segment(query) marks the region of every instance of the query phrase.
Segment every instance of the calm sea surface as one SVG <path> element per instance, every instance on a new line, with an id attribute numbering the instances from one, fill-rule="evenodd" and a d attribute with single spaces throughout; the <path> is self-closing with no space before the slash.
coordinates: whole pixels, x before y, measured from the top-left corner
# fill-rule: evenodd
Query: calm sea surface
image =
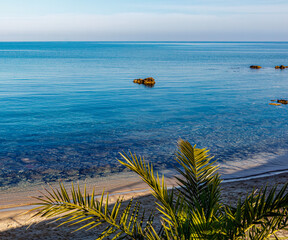
<path id="1" fill-rule="evenodd" d="M 116 159 L 121 151 L 131 151 L 144 156 L 151 161 L 160 169 L 168 169 L 172 166 L 177 140 L 181 137 L 200 147 L 207 147 L 226 169 L 233 168 L 233 162 L 237 162 L 238 168 L 234 174 L 243 176 L 271 170 L 288 169 L 288 158 L 279 162 L 275 157 L 286 155 L 288 148 L 288 105 L 270 106 L 270 100 L 288 98 L 288 70 L 273 69 L 275 65 L 288 65 L 288 42 L 262 43 L 153 42 L 149 43 L 135 42 L 0 42 L 0 186 L 10 186 L 21 182 L 50 181 L 61 179 L 76 179 L 95 176 L 122 171 Z M 133 83 L 133 78 L 153 77 L 157 82 L 152 89 Z M 262 66 L 261 70 L 253 70 L 248 67 L 253 64 Z M 247 166 L 244 170 L 238 166 Z"/>

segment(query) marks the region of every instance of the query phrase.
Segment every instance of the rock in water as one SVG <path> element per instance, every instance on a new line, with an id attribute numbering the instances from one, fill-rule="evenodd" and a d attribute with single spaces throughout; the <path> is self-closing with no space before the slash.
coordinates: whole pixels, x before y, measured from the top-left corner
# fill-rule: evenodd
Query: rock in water
<path id="1" fill-rule="evenodd" d="M 143 84 L 144 82 L 144 80 L 140 78 L 141 79 L 134 79 L 133 83 L 134 81 L 134 83 Z"/>
<path id="2" fill-rule="evenodd" d="M 144 85 L 154 85 L 155 83 L 155 79 L 151 77 L 147 78 L 145 78 L 144 81 Z"/>
<path id="3" fill-rule="evenodd" d="M 132 82 L 139 84 L 143 84 L 147 86 L 154 86 L 155 82 L 155 79 L 151 77 L 149 77 L 144 79 L 138 78 L 140 79 L 134 79 L 134 81 Z"/>
<path id="4" fill-rule="evenodd" d="M 281 65 L 279 66 L 275 66 L 275 69 L 283 69 L 288 68 L 288 66 Z"/>
<path id="5" fill-rule="evenodd" d="M 277 103 L 286 104 L 288 104 L 288 100 L 283 99 L 279 99 L 278 101 L 277 99 Z"/>
<path id="6" fill-rule="evenodd" d="M 258 69 L 263 68 L 261 66 L 253 65 L 251 65 L 250 68 L 253 69 Z"/>
<path id="7" fill-rule="evenodd" d="M 282 104 L 278 103 L 269 103 L 269 105 L 281 106 L 280 105 Z"/>

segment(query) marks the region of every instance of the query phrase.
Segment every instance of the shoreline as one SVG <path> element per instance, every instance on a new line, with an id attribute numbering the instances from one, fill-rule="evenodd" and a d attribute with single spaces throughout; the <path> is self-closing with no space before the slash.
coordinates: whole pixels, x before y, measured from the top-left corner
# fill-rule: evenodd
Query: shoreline
<path id="1" fill-rule="evenodd" d="M 271 176 L 276 176 L 276 175 L 288 173 L 288 169 L 283 169 L 285 170 L 273 170 L 257 174 L 254 174 L 243 177 L 230 178 L 224 179 L 226 178 L 223 178 L 223 182 L 226 183 L 231 182 L 244 181 L 254 179 L 263 178 Z"/>
<path id="2" fill-rule="evenodd" d="M 143 193 L 151 191 L 147 186 L 136 174 L 129 172 L 122 172 L 122 173 L 104 177 L 99 177 L 82 180 L 77 181 L 82 189 L 86 183 L 86 185 L 88 190 L 92 190 L 94 187 L 97 193 L 96 197 L 100 196 L 104 188 L 106 193 L 109 192 L 109 196 L 119 195 L 123 195 L 135 193 Z M 12 193 L 11 189 L 20 189 L 17 186 L 0 192 L 0 212 L 14 211 L 19 210 L 28 210 L 32 208 L 31 203 L 33 203 L 32 197 L 38 195 L 44 187 L 49 187 L 49 185 L 54 188 L 59 186 L 59 182 L 54 182 L 47 184 L 39 183 L 41 184 L 32 185 L 26 189 L 14 193 Z M 222 177 L 222 184 L 239 182 L 243 182 L 251 180 L 254 180 L 277 176 L 283 174 L 288 176 L 288 168 L 283 170 L 274 170 L 267 172 L 245 176 L 245 177 L 226 178 Z M 177 185 L 175 178 L 165 178 L 168 188 L 171 188 L 175 185 Z M 12 201 L 8 204 L 4 204 L 5 199 L 9 199 L 13 198 L 15 194 L 19 194 L 20 194 L 16 200 Z M 68 188 L 71 186 L 71 181 L 63 181 L 64 185 Z M 16 203 L 23 201 L 23 197 L 25 198 L 24 203 Z M 2 196 L 7 194 L 6 198 Z M 118 181 L 120 177 L 122 181 Z M 105 188 L 106 187 L 103 185 L 110 186 Z M 98 186 L 94 186 L 98 184 Z"/>

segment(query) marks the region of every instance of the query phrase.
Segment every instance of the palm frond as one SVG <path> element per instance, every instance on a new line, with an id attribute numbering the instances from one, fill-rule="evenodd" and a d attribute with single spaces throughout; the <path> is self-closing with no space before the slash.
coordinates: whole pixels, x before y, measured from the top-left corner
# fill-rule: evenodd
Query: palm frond
<path id="1" fill-rule="evenodd" d="M 77 231 L 84 229 L 90 230 L 104 224 L 106 227 L 97 239 L 101 239 L 112 235 L 116 239 L 120 238 L 123 235 L 130 237 L 132 239 L 144 239 L 144 236 L 152 229 L 153 217 L 152 212 L 144 225 L 145 215 L 145 210 L 140 214 L 140 202 L 133 203 L 133 198 L 123 210 L 122 206 L 123 200 L 119 197 L 114 206 L 109 208 L 109 195 L 105 195 L 103 190 L 100 200 L 95 198 L 95 191 L 93 190 L 92 195 L 87 194 L 85 185 L 84 190 L 84 194 L 82 194 L 79 184 L 76 190 L 72 182 L 70 197 L 63 183 L 60 183 L 60 189 L 45 189 L 44 198 L 35 197 L 41 202 L 36 203 L 40 207 L 33 208 L 30 212 L 38 211 L 32 217 L 39 216 L 47 218 L 50 218 L 58 216 L 55 221 L 60 221 L 58 227 L 66 224 L 73 225 L 82 225 L 74 230 Z"/>
<path id="2" fill-rule="evenodd" d="M 274 186 L 269 192 L 266 186 L 264 189 L 260 189 L 259 193 L 254 192 L 247 198 L 246 198 L 242 204 L 243 213 L 242 220 L 244 230 L 247 229 L 252 237 L 256 239 L 266 239 L 280 230 L 288 227 L 288 193 L 287 191 L 288 183 L 282 187 L 277 194 L 277 186 Z"/>
<path id="3" fill-rule="evenodd" d="M 250 194 L 242 201 L 239 200 L 236 208 L 230 207 L 229 206 L 225 208 L 226 214 L 226 222 L 225 229 L 232 234 L 234 237 L 239 236 L 244 236 L 248 234 L 251 239 L 266 239 L 275 234 L 280 230 L 284 229 L 288 227 L 288 191 L 287 193 L 288 184 L 286 184 L 277 192 L 277 186 L 274 186 L 269 192 L 267 187 L 263 188 L 258 191 L 254 191 Z"/>
<path id="4" fill-rule="evenodd" d="M 217 161 L 212 161 L 213 157 L 209 157 L 208 153 L 209 151 L 205 149 L 199 149 L 195 146 L 193 147 L 188 141 L 180 140 L 178 143 L 179 149 L 176 155 L 176 161 L 181 165 L 184 170 L 177 168 L 176 169 L 182 177 L 177 177 L 180 184 L 180 189 L 181 193 L 185 196 L 185 198 L 192 206 L 200 208 L 205 207 L 207 218 L 211 212 L 211 211 L 220 200 L 220 188 L 219 186 L 221 182 L 219 175 L 216 171 L 220 168 L 214 163 Z"/>
<path id="5" fill-rule="evenodd" d="M 183 208 L 183 200 L 182 205 L 180 204 L 182 196 L 181 195 L 175 196 L 173 188 L 169 193 L 167 186 L 165 182 L 164 175 L 160 180 L 159 174 L 154 175 L 154 170 L 152 164 L 146 162 L 141 156 L 137 157 L 137 155 L 130 152 L 130 155 L 124 153 L 120 153 L 122 157 L 125 161 L 118 160 L 121 164 L 125 166 L 139 175 L 142 180 L 150 186 L 152 190 L 152 194 L 160 203 L 158 203 L 158 211 L 162 214 L 164 222 L 163 226 L 166 231 L 170 231 L 171 236 L 173 237 L 177 235 L 177 230 L 179 226 L 178 222 L 177 213 L 178 209 Z M 175 201 L 179 204 L 174 204 L 175 197 L 179 199 Z"/>
<path id="6" fill-rule="evenodd" d="M 201 221 L 201 229 L 198 231 L 216 234 L 212 229 L 215 221 L 221 214 L 220 209 L 223 207 L 220 203 L 220 186 L 221 180 L 217 171 L 219 167 L 214 163 L 217 161 L 213 161 L 213 157 L 209 157 L 207 149 L 199 149 L 195 146 L 193 147 L 188 141 L 180 140 L 178 143 L 178 150 L 176 154 L 176 160 L 183 169 L 177 168 L 175 169 L 180 173 L 181 177 L 176 177 L 179 182 L 180 187 L 179 190 L 185 198 L 185 200 L 189 206 L 189 210 L 192 216 L 196 214 Z M 205 232 L 202 227 L 206 226 Z M 199 224 L 195 226 L 200 226 Z"/>

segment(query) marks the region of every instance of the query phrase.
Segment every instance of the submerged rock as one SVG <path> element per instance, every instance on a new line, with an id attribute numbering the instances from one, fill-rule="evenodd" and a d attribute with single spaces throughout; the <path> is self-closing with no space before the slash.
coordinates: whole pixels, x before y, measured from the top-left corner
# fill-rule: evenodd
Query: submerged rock
<path id="1" fill-rule="evenodd" d="M 143 84 L 147 86 L 154 86 L 155 82 L 155 79 L 151 77 L 149 77 L 144 79 L 138 78 L 140 79 L 134 79 L 134 81 L 132 82 L 139 84 Z"/>
<path id="2" fill-rule="evenodd" d="M 255 65 L 251 65 L 250 68 L 253 69 L 259 69 L 263 67 L 256 65 Z"/>
<path id="3" fill-rule="evenodd" d="M 269 103 L 269 105 L 281 106 L 280 105 L 282 104 L 278 103 Z"/>

